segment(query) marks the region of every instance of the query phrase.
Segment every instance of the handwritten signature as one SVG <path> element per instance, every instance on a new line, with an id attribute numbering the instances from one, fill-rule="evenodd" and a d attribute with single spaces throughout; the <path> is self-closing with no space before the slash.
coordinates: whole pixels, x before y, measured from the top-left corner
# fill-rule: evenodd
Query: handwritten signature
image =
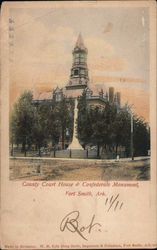
<path id="1" fill-rule="evenodd" d="M 84 226 L 80 226 L 79 224 L 79 220 L 80 212 L 78 211 L 73 211 L 69 213 L 62 219 L 60 226 L 60 229 L 62 232 L 66 229 L 71 232 L 73 233 L 77 233 L 79 236 L 85 240 L 87 240 L 87 239 L 84 234 L 85 233 L 86 233 L 90 234 L 94 228 L 101 232 L 101 224 L 96 222 L 94 224 L 95 216 L 96 215 L 93 215 L 91 220 L 89 224 L 90 225 Z"/>
<path id="2" fill-rule="evenodd" d="M 90 234 L 93 230 L 96 231 L 101 232 L 101 228 L 102 226 L 100 223 L 96 222 L 95 221 L 95 213 L 92 217 L 89 224 L 85 226 L 83 225 L 80 226 L 79 217 L 80 219 L 80 213 L 78 210 L 68 213 L 62 220 L 60 225 L 60 229 L 63 233 L 65 230 L 65 229 L 73 233 L 77 233 L 79 236 L 85 240 L 87 240 L 88 239 L 84 236 L 87 234 Z M 118 209 L 121 210 L 123 206 L 123 202 L 119 199 L 119 194 L 115 195 L 110 196 L 112 197 L 106 197 L 105 202 L 105 211 L 108 212 L 114 212 Z"/>

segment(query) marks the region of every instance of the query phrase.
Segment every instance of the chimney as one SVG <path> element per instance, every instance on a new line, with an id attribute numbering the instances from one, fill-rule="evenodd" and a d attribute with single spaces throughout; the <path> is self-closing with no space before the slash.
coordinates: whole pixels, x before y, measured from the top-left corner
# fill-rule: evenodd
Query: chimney
<path id="1" fill-rule="evenodd" d="M 119 107 L 121 104 L 121 96 L 120 92 L 117 92 L 117 100 Z"/>
<path id="2" fill-rule="evenodd" d="M 114 99 L 114 89 L 115 88 L 111 87 L 109 89 L 109 102 L 112 103 L 113 103 Z"/>

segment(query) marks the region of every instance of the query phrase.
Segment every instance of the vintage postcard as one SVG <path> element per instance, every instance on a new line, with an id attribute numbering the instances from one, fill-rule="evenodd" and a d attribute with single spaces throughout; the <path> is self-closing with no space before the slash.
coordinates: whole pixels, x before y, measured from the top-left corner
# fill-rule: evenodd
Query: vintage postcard
<path id="1" fill-rule="evenodd" d="M 1 13 L 1 138 L 0 146 L 1 152 L 1 249 L 124 249 L 155 248 L 157 243 L 156 159 L 156 1 L 53 1 L 11 2 L 7 1 L 2 4 Z"/>

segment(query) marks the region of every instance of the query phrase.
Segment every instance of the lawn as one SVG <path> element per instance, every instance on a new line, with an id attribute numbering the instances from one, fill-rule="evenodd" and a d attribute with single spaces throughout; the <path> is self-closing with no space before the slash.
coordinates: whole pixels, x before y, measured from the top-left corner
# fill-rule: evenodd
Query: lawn
<path id="1" fill-rule="evenodd" d="M 150 176 L 150 159 L 137 160 L 133 161 L 124 161 L 88 160 L 76 160 L 74 159 L 65 161 L 65 160 L 56 159 L 54 160 L 34 160 L 26 158 L 28 159 L 10 159 L 10 180 L 69 180 L 73 181 L 80 180 L 78 181 L 89 180 L 106 180 L 104 181 L 111 180 L 149 180 Z"/>

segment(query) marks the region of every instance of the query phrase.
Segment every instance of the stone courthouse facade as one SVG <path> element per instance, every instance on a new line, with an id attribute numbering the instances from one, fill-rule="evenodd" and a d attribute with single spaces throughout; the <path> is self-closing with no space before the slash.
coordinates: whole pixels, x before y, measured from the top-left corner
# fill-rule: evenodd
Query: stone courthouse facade
<path id="1" fill-rule="evenodd" d="M 104 92 L 102 89 L 96 94 L 92 94 L 95 92 L 88 86 L 90 85 L 88 73 L 87 58 L 88 51 L 84 44 L 81 34 L 79 34 L 76 44 L 72 52 L 73 56 L 73 59 L 71 71 L 70 75 L 69 80 L 65 87 L 61 88 L 57 87 L 57 88 L 49 92 L 38 93 L 34 90 L 33 96 L 33 100 L 34 104 L 40 103 L 44 101 L 50 101 L 54 98 L 57 102 L 62 100 L 63 97 L 68 98 L 73 97 L 71 98 L 76 98 L 80 96 L 84 90 L 86 90 L 86 94 L 87 104 L 91 106 L 96 106 L 100 107 L 104 106 L 107 101 L 111 103 L 115 103 L 119 108 L 121 103 L 120 96 L 120 92 L 118 92 L 114 93 L 114 88 L 110 87 L 108 91 Z"/>

